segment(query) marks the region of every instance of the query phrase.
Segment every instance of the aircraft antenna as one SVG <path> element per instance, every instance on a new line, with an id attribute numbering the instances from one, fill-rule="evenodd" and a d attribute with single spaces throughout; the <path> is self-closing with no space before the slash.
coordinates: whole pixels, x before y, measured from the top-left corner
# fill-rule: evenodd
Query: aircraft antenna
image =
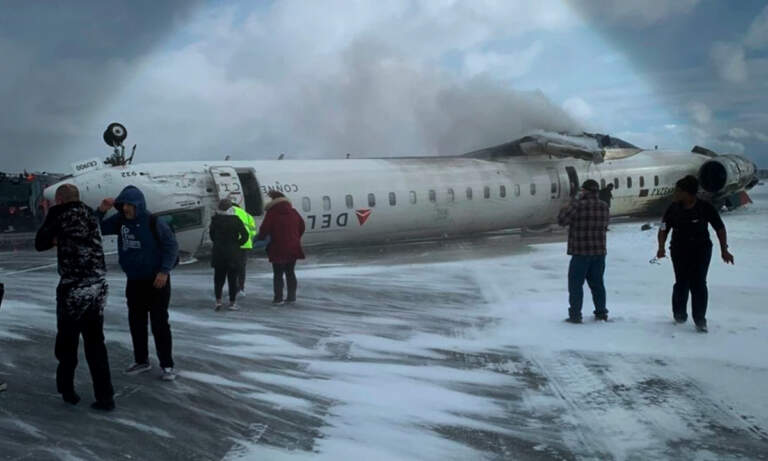
<path id="1" fill-rule="evenodd" d="M 135 143 L 132 148 L 130 157 L 127 160 L 127 164 L 132 164 L 132 161 L 134 157 L 137 145 Z"/>

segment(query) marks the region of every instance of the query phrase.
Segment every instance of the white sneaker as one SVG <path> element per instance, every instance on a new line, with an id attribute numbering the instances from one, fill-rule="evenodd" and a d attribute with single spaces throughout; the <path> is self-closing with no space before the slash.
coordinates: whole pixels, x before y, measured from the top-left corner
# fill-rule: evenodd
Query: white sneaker
<path id="1" fill-rule="evenodd" d="M 130 366 L 124 370 L 124 373 L 128 375 L 134 375 L 149 371 L 152 368 L 150 363 L 135 363 Z"/>
<path id="2" fill-rule="evenodd" d="M 222 306 L 223 308 L 223 304 L 222 302 L 217 300 L 215 306 L 214 310 L 217 311 L 221 310 Z"/>
<path id="3" fill-rule="evenodd" d="M 166 368 L 162 368 L 162 371 L 161 380 L 166 381 L 173 381 L 176 379 L 177 375 L 176 371 L 172 367 L 168 367 Z"/>
<path id="4" fill-rule="evenodd" d="M 244 288 L 239 291 L 239 296 L 243 296 L 244 297 L 246 296 L 246 292 Z"/>
<path id="5" fill-rule="evenodd" d="M 232 311 L 236 311 L 240 310 L 238 306 L 237 306 L 235 302 L 233 302 L 228 305 L 228 310 Z"/>

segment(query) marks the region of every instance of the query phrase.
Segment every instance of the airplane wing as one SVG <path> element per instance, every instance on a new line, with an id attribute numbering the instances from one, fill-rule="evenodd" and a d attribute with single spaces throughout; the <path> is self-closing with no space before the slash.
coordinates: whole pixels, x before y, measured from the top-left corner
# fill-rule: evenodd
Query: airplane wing
<path id="1" fill-rule="evenodd" d="M 523 137 L 504 144 L 467 153 L 463 156 L 493 160 L 499 160 L 505 157 L 526 156 L 544 156 L 562 158 L 575 158 L 596 163 L 600 163 L 607 159 L 625 158 L 643 150 L 622 140 L 605 135 L 586 133 L 577 135 L 542 132 Z"/>

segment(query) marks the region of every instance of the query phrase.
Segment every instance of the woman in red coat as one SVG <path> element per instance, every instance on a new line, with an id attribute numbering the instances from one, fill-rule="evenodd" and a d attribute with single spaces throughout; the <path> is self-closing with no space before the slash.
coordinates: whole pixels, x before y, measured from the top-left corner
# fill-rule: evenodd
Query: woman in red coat
<path id="1" fill-rule="evenodd" d="M 305 258 L 301 245 L 301 238 L 305 230 L 304 220 L 292 206 L 290 201 L 281 193 L 276 191 L 270 191 L 267 195 L 273 200 L 266 205 L 266 215 L 260 227 L 257 240 L 264 240 L 269 236 L 271 240 L 267 248 L 269 259 L 273 266 L 274 280 L 274 304 L 281 304 L 283 300 L 283 275 L 287 283 L 287 297 L 284 302 L 293 303 L 296 299 L 297 281 L 295 273 L 296 260 Z"/>

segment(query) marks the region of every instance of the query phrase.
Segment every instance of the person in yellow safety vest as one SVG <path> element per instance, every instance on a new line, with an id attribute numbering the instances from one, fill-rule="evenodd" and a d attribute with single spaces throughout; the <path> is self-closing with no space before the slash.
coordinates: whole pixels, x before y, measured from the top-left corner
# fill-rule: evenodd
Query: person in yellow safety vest
<path id="1" fill-rule="evenodd" d="M 248 254 L 253 248 L 253 238 L 256 236 L 257 230 L 255 219 L 246 211 L 238 206 L 234 205 L 232 207 L 237 217 L 241 220 L 249 235 L 247 242 L 241 246 L 240 263 L 240 268 L 238 276 L 238 284 L 241 296 L 245 296 L 245 282 Z"/>

